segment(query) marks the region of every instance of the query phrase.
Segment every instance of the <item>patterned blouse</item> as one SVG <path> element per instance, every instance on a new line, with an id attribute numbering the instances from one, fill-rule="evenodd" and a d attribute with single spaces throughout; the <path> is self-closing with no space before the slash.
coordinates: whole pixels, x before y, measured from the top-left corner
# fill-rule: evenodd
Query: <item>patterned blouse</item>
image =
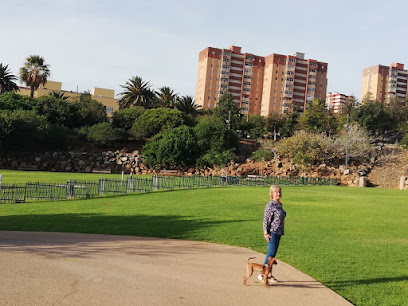
<path id="1" fill-rule="evenodd" d="M 263 223 L 263 231 L 267 231 L 269 233 L 274 233 L 280 235 L 284 235 L 284 220 L 286 216 L 286 213 L 281 204 L 276 203 L 275 201 L 271 200 L 272 201 L 268 202 L 265 208 L 264 218 Z"/>

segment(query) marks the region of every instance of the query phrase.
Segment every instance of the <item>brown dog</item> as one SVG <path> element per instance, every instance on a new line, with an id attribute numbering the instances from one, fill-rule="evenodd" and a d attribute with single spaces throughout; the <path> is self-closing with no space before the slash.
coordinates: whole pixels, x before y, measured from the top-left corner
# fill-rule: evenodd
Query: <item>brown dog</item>
<path id="1" fill-rule="evenodd" d="M 257 257 L 249 257 L 247 261 L 247 272 L 246 276 L 244 276 L 243 280 L 243 284 L 246 285 L 248 284 L 246 282 L 249 277 L 251 277 L 254 271 L 260 271 L 261 274 L 263 274 L 263 282 L 265 287 L 269 287 L 268 283 L 267 278 L 272 269 L 272 265 L 277 263 L 274 257 L 269 257 L 266 265 L 264 267 L 262 264 L 254 263 L 249 263 L 249 260 Z"/>

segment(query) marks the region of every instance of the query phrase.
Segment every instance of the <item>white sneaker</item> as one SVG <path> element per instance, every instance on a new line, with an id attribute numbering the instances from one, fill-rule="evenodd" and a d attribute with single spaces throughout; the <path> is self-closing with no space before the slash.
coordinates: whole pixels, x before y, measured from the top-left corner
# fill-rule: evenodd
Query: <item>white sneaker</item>
<path id="1" fill-rule="evenodd" d="M 258 280 L 259 280 L 263 283 L 264 282 L 264 278 L 262 274 L 259 274 L 258 276 Z"/>

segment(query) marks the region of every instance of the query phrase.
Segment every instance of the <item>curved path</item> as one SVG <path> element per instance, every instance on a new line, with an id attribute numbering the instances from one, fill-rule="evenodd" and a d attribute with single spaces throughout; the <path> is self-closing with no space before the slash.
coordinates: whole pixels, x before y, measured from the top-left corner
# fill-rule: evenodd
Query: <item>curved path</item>
<path id="1" fill-rule="evenodd" d="M 261 262 L 265 255 L 248 249 L 200 242 L 106 235 L 0 231 L 0 304 L 5 305 L 269 305 L 352 305 L 344 299 L 315 280 L 281 261 L 274 269 L 274 274 L 281 282 L 266 289 L 256 278 L 256 272 L 248 281 L 248 286 L 243 286 L 242 279 L 246 271 L 245 264 L 248 257 L 257 256 L 255 261 Z"/>

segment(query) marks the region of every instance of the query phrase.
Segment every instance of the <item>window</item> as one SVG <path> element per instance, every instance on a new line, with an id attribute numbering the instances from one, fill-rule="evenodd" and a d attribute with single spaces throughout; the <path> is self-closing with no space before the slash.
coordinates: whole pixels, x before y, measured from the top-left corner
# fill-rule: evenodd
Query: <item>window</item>
<path id="1" fill-rule="evenodd" d="M 106 107 L 106 113 L 109 114 L 113 114 L 114 110 L 113 111 L 113 107 Z"/>

